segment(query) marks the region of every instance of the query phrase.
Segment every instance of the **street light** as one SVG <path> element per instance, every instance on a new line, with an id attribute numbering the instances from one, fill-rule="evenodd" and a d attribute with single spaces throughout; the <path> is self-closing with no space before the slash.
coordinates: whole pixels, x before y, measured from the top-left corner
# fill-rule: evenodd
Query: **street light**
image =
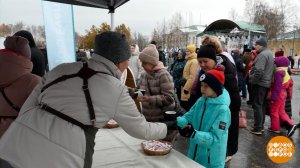
<path id="1" fill-rule="evenodd" d="M 251 36 L 252 22 L 252 16 L 253 16 L 251 12 L 249 11 L 248 10 L 249 19 L 249 23 L 250 25 L 248 34 L 249 40 L 248 44 L 248 48 L 252 48 Z M 253 4 L 252 0 L 244 0 L 246 1 L 246 5 L 248 8 L 252 8 L 253 7 L 252 3 Z M 247 4 L 248 2 L 248 6 Z"/>
<path id="2" fill-rule="evenodd" d="M 293 46 L 292 53 L 292 57 L 294 57 L 294 47 L 295 37 L 295 33 L 297 29 L 297 26 L 292 27 L 294 28 L 293 35 Z"/>

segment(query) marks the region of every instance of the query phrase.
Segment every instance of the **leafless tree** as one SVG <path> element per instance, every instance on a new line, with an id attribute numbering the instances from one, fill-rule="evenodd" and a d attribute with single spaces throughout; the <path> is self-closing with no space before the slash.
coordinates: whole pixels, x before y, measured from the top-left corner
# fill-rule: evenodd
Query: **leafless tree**
<path id="1" fill-rule="evenodd" d="M 24 23 L 23 22 L 19 22 L 14 25 L 13 26 L 12 30 L 13 32 L 14 33 L 24 29 L 25 27 Z"/>
<path id="2" fill-rule="evenodd" d="M 282 30 L 284 30 L 285 25 L 282 25 L 286 23 L 282 20 L 284 18 L 277 8 L 272 8 L 267 4 L 260 2 L 257 5 L 256 3 L 255 9 L 256 9 L 254 17 L 254 23 L 256 23 L 260 24 L 264 26 L 266 30 L 266 36 L 268 39 L 275 38 L 277 37 L 278 33 Z"/>
<path id="3" fill-rule="evenodd" d="M 37 26 L 37 33 L 40 38 L 45 39 L 46 39 L 45 31 L 45 27 L 43 26 Z"/>
<path id="4" fill-rule="evenodd" d="M 231 8 L 229 12 L 229 19 L 234 20 L 232 21 L 237 21 L 239 18 L 239 16 L 235 9 Z"/>
<path id="5" fill-rule="evenodd" d="M 152 40 L 154 40 L 160 45 L 164 47 L 170 48 L 175 47 L 181 47 L 183 42 L 186 43 L 186 34 L 181 31 L 180 29 L 183 28 L 184 22 L 185 22 L 181 13 L 177 12 L 178 13 L 173 14 L 170 20 L 168 20 L 164 19 L 160 25 L 158 22 L 157 26 L 152 33 Z"/>

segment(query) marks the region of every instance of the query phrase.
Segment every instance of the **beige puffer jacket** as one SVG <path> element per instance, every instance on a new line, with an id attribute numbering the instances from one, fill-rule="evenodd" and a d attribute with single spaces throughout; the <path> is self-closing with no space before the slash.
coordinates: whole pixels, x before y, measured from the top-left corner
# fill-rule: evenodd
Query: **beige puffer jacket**
<path id="1" fill-rule="evenodd" d="M 188 101 L 190 97 L 190 91 L 197 72 L 198 66 L 197 56 L 195 52 L 185 57 L 187 61 L 183 71 L 183 78 L 186 79 L 186 83 L 185 84 L 181 90 L 182 90 L 181 99 L 183 101 Z M 188 94 L 186 94 L 185 95 L 184 90 L 188 91 Z"/>

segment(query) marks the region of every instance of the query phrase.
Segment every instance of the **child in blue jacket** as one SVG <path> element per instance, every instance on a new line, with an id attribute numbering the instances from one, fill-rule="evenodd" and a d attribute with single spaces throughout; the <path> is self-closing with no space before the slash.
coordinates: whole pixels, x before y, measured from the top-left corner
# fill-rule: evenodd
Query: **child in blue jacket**
<path id="1" fill-rule="evenodd" d="M 226 89 L 223 87 L 224 83 L 224 71 L 213 69 L 208 71 L 200 77 L 201 85 L 201 91 L 202 95 L 188 112 L 182 116 L 177 118 L 177 124 L 179 127 L 179 131 L 181 135 L 190 138 L 188 153 L 188 157 L 194 160 L 205 167 L 224 168 L 225 164 L 226 153 L 228 134 L 228 129 L 230 125 L 230 108 L 229 110 L 230 99 L 229 95 Z"/>

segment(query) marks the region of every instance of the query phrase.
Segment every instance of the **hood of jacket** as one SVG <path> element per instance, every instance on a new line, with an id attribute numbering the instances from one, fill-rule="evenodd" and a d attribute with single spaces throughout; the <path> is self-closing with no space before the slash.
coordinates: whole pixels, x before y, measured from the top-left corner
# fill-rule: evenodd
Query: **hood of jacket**
<path id="1" fill-rule="evenodd" d="M 89 60 L 97 62 L 98 64 L 102 64 L 102 66 L 95 66 L 98 68 L 93 70 L 98 71 L 99 71 L 113 76 L 117 78 L 118 79 L 120 79 L 122 74 L 122 73 L 115 64 L 111 61 L 102 56 L 95 53 L 93 53 L 92 58 Z"/>
<path id="2" fill-rule="evenodd" d="M 196 59 L 197 59 L 197 54 L 195 52 L 189 55 L 186 55 L 185 59 L 187 60 Z"/>
<path id="3" fill-rule="evenodd" d="M 223 93 L 219 96 L 215 98 L 211 98 L 202 96 L 201 99 L 204 100 L 206 98 L 207 99 L 206 102 L 212 104 L 221 104 L 229 106 L 230 104 L 230 100 L 228 91 L 224 88 L 223 89 Z"/>
<path id="4" fill-rule="evenodd" d="M 159 71 L 157 70 L 165 69 L 165 68 L 162 62 L 160 60 L 157 65 L 153 68 L 153 71 Z"/>
<path id="5" fill-rule="evenodd" d="M 3 87 L 4 87 L 10 84 L 17 79 L 26 74 L 31 73 L 33 66 L 32 62 L 28 59 L 24 57 L 19 55 L 16 53 L 12 51 L 8 50 L 4 49 L 6 50 L 0 50 L 0 86 Z"/>
<path id="6" fill-rule="evenodd" d="M 285 56 L 281 56 L 279 57 L 275 57 L 274 61 L 276 65 L 276 67 L 288 67 L 289 66 L 289 62 L 288 58 L 284 57 Z"/>

